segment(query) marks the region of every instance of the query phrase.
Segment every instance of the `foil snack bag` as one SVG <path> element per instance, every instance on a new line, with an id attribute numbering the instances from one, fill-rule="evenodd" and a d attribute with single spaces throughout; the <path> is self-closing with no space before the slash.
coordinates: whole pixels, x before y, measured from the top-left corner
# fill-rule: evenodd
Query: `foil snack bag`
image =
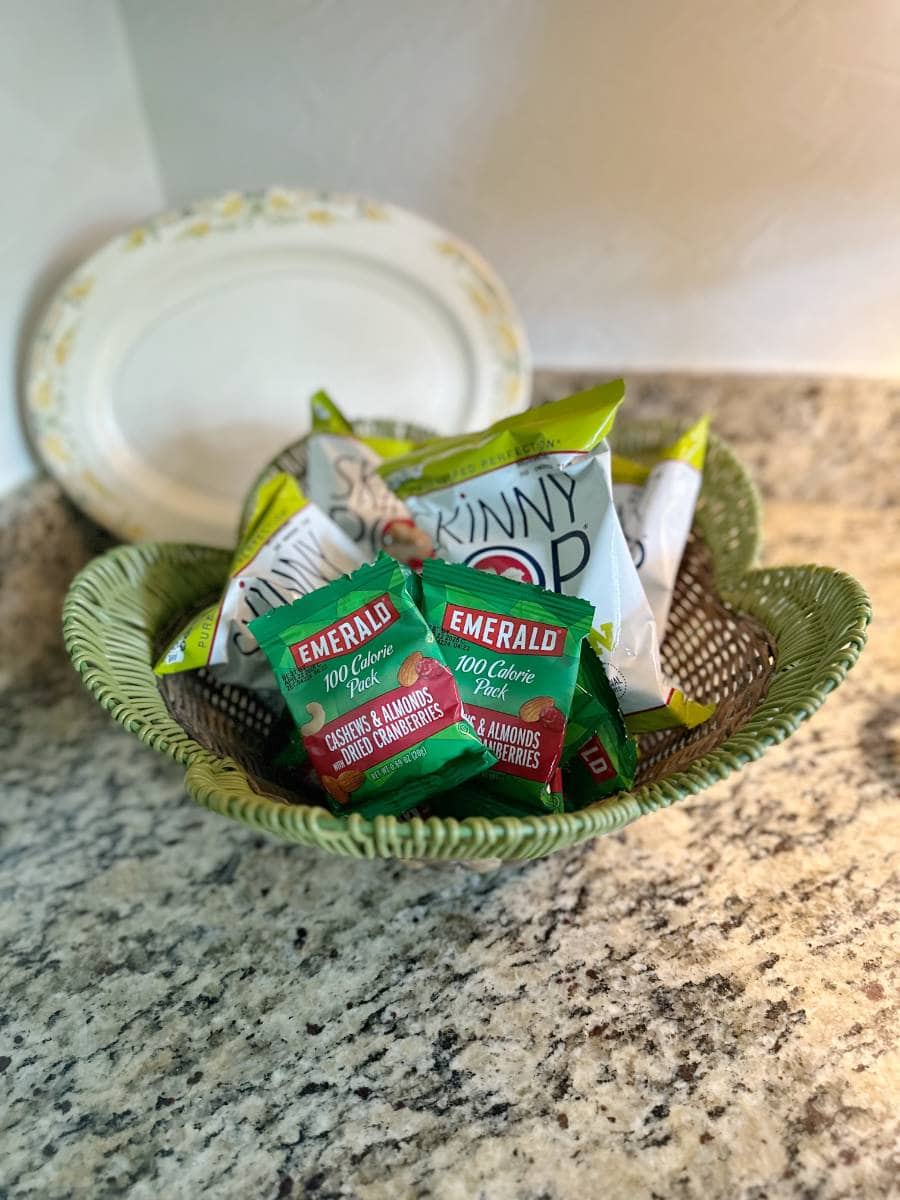
<path id="1" fill-rule="evenodd" d="M 650 461 L 639 462 L 614 454 L 612 458 L 613 497 L 622 527 L 660 636 L 664 634 L 679 566 L 686 546 L 701 485 L 708 438 L 709 418 L 705 416 L 674 442 L 657 453 Z"/>
<path id="2" fill-rule="evenodd" d="M 159 676 L 202 667 L 214 667 L 218 678 L 250 688 L 277 692 L 276 681 L 249 627 L 249 622 L 266 612 L 318 588 L 357 567 L 363 561 L 358 548 L 337 525 L 305 497 L 294 477 L 280 472 L 258 488 L 241 539 L 233 557 L 224 591 L 218 602 L 201 611 L 171 643 L 153 669 Z"/>
<path id="3" fill-rule="evenodd" d="M 519 801 L 496 793 L 483 784 L 484 776 L 479 776 L 464 786 L 436 796 L 428 805 L 429 814 L 444 818 L 464 819 L 468 817 L 487 819 L 508 816 L 523 819 L 537 815 L 535 807 L 526 801 Z"/>
<path id="4" fill-rule="evenodd" d="M 326 393 L 320 390 L 311 399 L 311 432 L 307 444 L 307 471 L 304 485 L 311 500 L 339 525 L 357 546 L 364 561 L 372 561 L 382 549 L 406 564 L 417 568 L 432 551 L 430 539 L 415 526 L 407 507 L 386 485 L 376 470 L 385 460 L 410 450 L 414 443 L 401 439 L 360 437 Z"/>
<path id="5" fill-rule="evenodd" d="M 496 756 L 497 764 L 479 780 L 479 789 L 512 801 L 533 812 L 557 811 L 562 808 L 559 768 L 583 639 L 591 629 L 593 606 L 577 597 L 561 595 L 495 575 L 482 576 L 466 566 L 432 559 L 424 563 L 422 575 L 423 613 L 456 680 L 468 718 L 478 736 Z"/>
<path id="6" fill-rule="evenodd" d="M 385 554 L 373 564 L 358 568 L 355 572 L 251 622 L 250 627 L 270 664 L 334 813 L 399 814 L 441 790 L 452 787 L 494 765 L 495 757 L 478 739 L 465 716 L 456 682 L 415 602 L 412 572 Z"/>
<path id="7" fill-rule="evenodd" d="M 596 608 L 590 642 L 602 657 L 620 705 L 633 731 L 698 724 L 713 710 L 690 701 L 662 675 L 655 623 L 613 504 L 609 448 L 606 439 L 624 395 L 623 381 L 617 380 L 560 401 L 511 416 L 478 433 L 432 440 L 379 468 L 386 481 L 406 503 L 417 525 L 430 536 L 437 556 L 586 600 Z"/>
<path id="8" fill-rule="evenodd" d="M 636 741 L 628 734 L 617 702 L 602 665 L 590 647 L 585 645 L 582 651 L 563 752 L 563 779 L 566 811 L 573 811 L 613 793 L 630 788 L 634 782 L 637 767 L 638 751 Z"/>

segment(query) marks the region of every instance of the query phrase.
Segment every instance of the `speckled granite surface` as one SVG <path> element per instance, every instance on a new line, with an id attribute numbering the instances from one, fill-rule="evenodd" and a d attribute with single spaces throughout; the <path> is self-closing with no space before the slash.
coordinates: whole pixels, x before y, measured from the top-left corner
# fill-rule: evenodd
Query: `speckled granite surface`
<path id="1" fill-rule="evenodd" d="M 643 375 L 625 373 L 628 385 L 627 411 L 651 419 L 669 417 L 686 423 L 708 411 L 713 415 L 715 431 L 735 449 L 766 496 L 779 500 L 889 507 L 900 505 L 900 472 L 897 457 L 900 440 L 900 383 L 833 378 L 724 375 Z M 534 383 L 536 399 L 554 399 L 596 381 L 596 374 L 568 372 L 538 372 Z"/>
<path id="2" fill-rule="evenodd" d="M 834 446 L 830 431 L 863 412 L 874 460 L 897 464 L 896 399 L 887 387 L 822 384 L 818 398 L 805 396 L 806 381 L 716 384 L 658 380 L 638 384 L 647 411 L 694 409 L 693 386 L 714 398 L 718 428 L 737 437 L 767 495 L 766 560 L 831 562 L 857 574 L 872 592 L 877 616 L 862 663 L 811 724 L 738 777 L 609 838 L 494 875 L 347 862 L 269 842 L 189 804 L 176 765 L 145 750 L 96 708 L 62 657 L 56 621 L 64 582 L 104 539 L 70 512 L 50 482 L 37 483 L 5 504 L 0 532 L 0 613 L 2 840 L 0 855 L 0 1073 L 0 1194 L 12 1198 L 300 1197 L 567 1200 L 571 1197 L 836 1200 L 896 1196 L 900 1174 L 898 1127 L 897 813 L 900 670 L 896 471 L 867 471 L 860 444 Z M 844 499 L 808 478 L 809 465 L 843 460 Z M 806 400 L 818 452 L 800 442 Z"/>

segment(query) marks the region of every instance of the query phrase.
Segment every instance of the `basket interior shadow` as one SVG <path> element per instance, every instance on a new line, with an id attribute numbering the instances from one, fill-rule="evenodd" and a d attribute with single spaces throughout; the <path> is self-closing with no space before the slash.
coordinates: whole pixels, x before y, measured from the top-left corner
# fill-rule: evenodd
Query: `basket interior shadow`
<path id="1" fill-rule="evenodd" d="M 740 728 L 764 698 L 775 670 L 775 645 L 769 634 L 757 620 L 728 608 L 716 593 L 711 554 L 698 533 L 692 533 L 678 575 L 662 654 L 665 668 L 692 698 L 717 702 L 716 713 L 694 730 L 677 729 L 642 735 L 637 787 L 686 768 L 719 745 Z M 252 692 L 218 681 L 212 673 L 200 670 L 161 677 L 158 684 L 169 712 L 193 739 L 213 753 L 233 758 L 243 767 L 256 790 L 272 794 L 288 802 L 322 805 L 321 792 L 273 765 L 273 759 L 286 740 L 287 726 Z M 160 648 L 175 630 L 170 628 L 160 640 Z M 176 625 L 182 626 L 191 614 L 186 612 Z"/>

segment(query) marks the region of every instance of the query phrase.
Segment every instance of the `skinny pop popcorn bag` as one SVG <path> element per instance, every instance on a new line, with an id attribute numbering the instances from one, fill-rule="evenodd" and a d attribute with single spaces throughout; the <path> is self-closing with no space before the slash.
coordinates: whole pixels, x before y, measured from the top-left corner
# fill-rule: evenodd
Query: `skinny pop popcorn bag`
<path id="1" fill-rule="evenodd" d="M 417 567 L 432 553 L 430 538 L 415 527 L 407 507 L 386 485 L 376 470 L 386 460 L 413 448 L 413 442 L 397 439 L 360 437 L 324 391 L 320 391 L 311 398 L 312 431 L 307 442 L 307 470 L 305 486 L 310 499 L 338 524 L 358 547 L 363 560 L 371 562 L 382 549 L 405 564 Z"/>
<path id="2" fill-rule="evenodd" d="M 637 731 L 698 724 L 713 710 L 690 701 L 662 675 L 656 627 L 614 507 L 607 436 L 624 395 L 624 382 L 617 380 L 560 401 L 509 417 L 478 433 L 433 440 L 382 466 L 379 473 L 406 503 L 416 524 L 431 537 L 437 556 L 586 600 L 596 608 L 590 641 L 603 661 L 630 728 Z"/>
<path id="3" fill-rule="evenodd" d="M 638 462 L 614 454 L 612 460 L 613 494 L 616 507 L 638 574 L 661 637 L 665 630 L 679 566 L 686 546 L 701 485 L 708 438 L 709 418 L 704 417 L 648 462 Z"/>
<path id="4" fill-rule="evenodd" d="M 227 582 L 220 600 L 200 613 L 172 642 L 153 669 L 159 676 L 208 666 L 215 667 L 218 678 L 250 688 L 275 691 L 276 684 L 266 660 L 248 626 L 251 620 L 356 568 L 363 559 L 357 547 L 335 523 L 305 497 L 294 478 L 281 472 L 260 486 L 230 568 Z"/>

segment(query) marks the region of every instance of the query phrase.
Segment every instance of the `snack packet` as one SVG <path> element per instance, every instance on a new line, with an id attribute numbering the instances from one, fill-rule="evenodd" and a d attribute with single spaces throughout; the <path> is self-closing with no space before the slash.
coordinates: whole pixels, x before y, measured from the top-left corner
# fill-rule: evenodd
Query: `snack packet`
<path id="1" fill-rule="evenodd" d="M 357 437 L 352 426 L 324 391 L 319 391 L 311 399 L 312 431 L 307 442 L 307 470 L 305 485 L 310 499 L 335 521 L 357 545 L 364 560 L 369 562 L 383 549 L 399 560 L 417 569 L 432 552 L 430 538 L 415 527 L 405 504 L 391 492 L 376 471 L 384 459 L 409 451 L 415 443 L 400 439 Z"/>
<path id="2" fill-rule="evenodd" d="M 481 782 L 487 777 L 480 776 L 464 786 L 434 797 L 429 803 L 429 814 L 444 818 L 464 819 L 468 817 L 493 818 L 509 816 L 524 819 L 548 811 L 547 809 L 536 810 L 532 803 L 518 802 L 509 797 L 498 795 Z M 554 786 L 558 796 L 562 787 L 561 778 Z"/>
<path id="3" fill-rule="evenodd" d="M 285 706 L 282 710 L 278 719 L 274 721 L 270 731 L 265 753 L 268 763 L 283 771 L 293 772 L 300 767 L 305 767 L 308 763 L 308 755 L 293 718 Z"/>
<path id="4" fill-rule="evenodd" d="M 334 813 L 397 814 L 495 764 L 495 757 L 477 738 L 464 714 L 457 686 L 412 596 L 412 572 L 383 553 L 376 562 L 249 623 L 271 666 Z"/>
<path id="5" fill-rule="evenodd" d="M 577 597 L 554 594 L 501 576 L 478 574 L 467 566 L 432 559 L 425 562 L 422 574 L 423 612 L 457 683 L 467 716 L 477 734 L 497 758 L 497 763 L 479 782 L 479 788 L 536 811 L 561 810 L 562 803 L 557 777 L 582 642 L 592 626 L 593 606 Z"/>
<path id="6" fill-rule="evenodd" d="M 636 741 L 627 733 L 618 704 L 603 667 L 591 648 L 585 644 L 582 651 L 563 752 L 563 771 L 565 811 L 574 811 L 605 796 L 631 787 L 635 778 L 638 754 Z"/>
<path id="7" fill-rule="evenodd" d="M 674 442 L 654 455 L 650 462 L 640 462 L 612 454 L 613 497 L 619 518 L 660 636 L 664 634 L 679 567 L 690 531 L 701 484 L 709 430 L 709 417 L 704 417 Z"/>
<path id="8" fill-rule="evenodd" d="M 417 525 L 430 535 L 439 556 L 587 600 L 596 608 L 591 643 L 602 658 L 630 727 L 636 731 L 697 724 L 713 710 L 690 701 L 662 675 L 655 624 L 613 504 L 609 448 L 605 440 L 625 391 L 620 379 L 560 401 L 508 417 L 480 433 L 432 440 L 379 468 L 387 483 L 405 500 Z"/>
<path id="9" fill-rule="evenodd" d="M 267 662 L 248 627 L 249 621 L 354 569 L 362 560 L 359 550 L 343 531 L 303 495 L 295 478 L 281 472 L 258 487 L 250 514 L 231 564 L 225 588 L 218 602 L 205 609 L 172 641 L 153 669 L 159 676 L 211 665 L 220 679 L 250 688 L 277 691 L 277 686 Z"/>

